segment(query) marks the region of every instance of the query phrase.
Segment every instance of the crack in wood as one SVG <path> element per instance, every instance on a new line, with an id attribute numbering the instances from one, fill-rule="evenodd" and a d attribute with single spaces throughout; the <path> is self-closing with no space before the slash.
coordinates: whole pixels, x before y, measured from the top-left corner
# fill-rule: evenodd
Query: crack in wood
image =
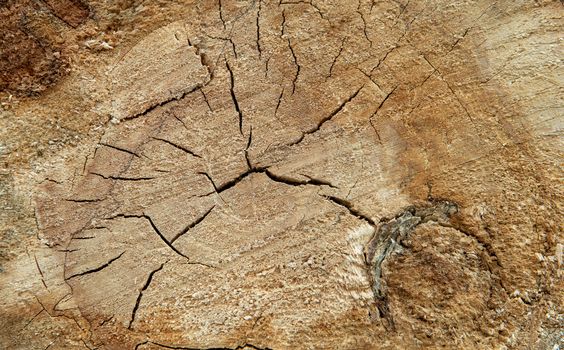
<path id="1" fill-rule="evenodd" d="M 348 195 L 343 198 L 339 196 L 327 195 L 320 195 L 323 199 L 344 210 L 339 209 L 339 211 L 345 211 L 349 214 L 362 221 L 367 223 L 375 228 L 375 232 L 370 241 L 365 247 L 367 251 L 365 256 L 367 268 L 371 271 L 374 280 L 372 284 L 372 288 L 376 299 L 379 304 L 378 306 L 381 317 L 387 317 L 390 313 L 387 303 L 386 294 L 382 286 L 381 276 L 382 265 L 393 253 L 395 245 L 401 244 L 402 240 L 415 230 L 417 226 L 429 221 L 441 226 L 447 227 L 451 227 L 476 240 L 484 249 L 479 248 L 481 253 L 487 252 L 495 261 L 499 268 L 501 265 L 494 249 L 487 239 L 480 235 L 480 232 L 476 233 L 471 230 L 467 230 L 450 220 L 451 210 L 457 211 L 458 208 L 456 204 L 446 201 L 435 201 L 429 195 L 429 206 L 419 207 L 411 207 L 399 214 L 395 218 L 389 219 L 384 219 L 378 223 L 373 220 L 370 216 L 362 212 L 353 202 L 348 200 Z M 217 186 L 209 173 L 199 173 L 205 176 L 209 180 L 214 190 L 204 195 L 191 196 L 194 197 L 200 197 L 215 194 L 219 194 L 235 187 L 241 182 L 250 176 L 253 181 L 252 174 L 263 174 L 269 179 L 264 181 L 267 183 L 270 181 L 296 187 L 309 185 L 316 186 L 327 186 L 323 189 L 332 188 L 339 188 L 328 181 L 316 178 L 303 174 L 297 174 L 300 176 L 297 180 L 293 174 L 279 174 L 272 170 L 275 166 L 258 166 L 252 162 L 260 163 L 256 159 L 252 159 L 251 148 L 253 141 L 253 128 L 250 124 L 248 137 L 246 146 L 244 150 L 244 154 L 247 170 L 241 173 L 235 177 L 224 182 Z M 300 86 L 305 90 L 310 77 L 302 74 L 309 72 L 302 70 L 300 63 L 305 64 L 305 61 L 298 60 L 296 53 L 308 56 L 307 47 L 301 45 L 300 38 L 297 30 L 295 34 L 293 29 L 297 29 L 291 24 L 298 23 L 293 16 L 295 12 L 288 12 L 293 17 L 288 17 L 292 23 L 286 21 L 286 15 L 283 9 L 282 14 L 281 37 L 278 43 L 280 47 L 275 49 L 281 51 L 284 56 L 288 59 L 288 50 L 284 50 L 286 40 L 292 57 L 293 62 L 296 67 L 296 71 L 292 81 L 292 95 L 296 90 L 297 83 L 300 82 Z M 262 0 L 258 0 L 258 10 L 256 13 L 256 49 L 258 53 L 259 60 L 265 57 L 265 63 L 266 67 L 265 74 L 266 78 L 270 74 L 271 82 L 279 78 L 280 71 L 272 68 L 277 58 L 278 53 L 274 53 L 266 59 L 267 49 L 272 48 L 265 45 L 271 43 L 268 36 L 268 28 L 264 27 L 267 19 L 270 19 L 266 17 L 260 18 L 265 14 L 268 9 L 266 6 L 262 9 Z M 250 96 L 244 88 L 242 79 L 237 79 L 237 91 L 239 95 L 238 97 L 235 92 L 235 80 L 233 68 L 237 69 L 237 73 L 244 73 L 244 66 L 242 61 L 240 66 L 238 61 L 232 61 L 231 66 L 226 59 L 226 64 L 230 79 L 230 93 L 233 104 L 238 116 L 239 130 L 242 136 L 247 129 L 246 126 L 247 122 L 251 121 L 249 117 L 245 113 L 246 120 L 244 119 L 243 110 L 242 110 L 237 97 L 241 98 L 246 111 L 250 113 L 254 106 L 247 100 L 243 97 Z M 373 122 L 378 118 L 381 113 L 389 111 L 383 109 L 387 105 L 389 99 L 394 103 L 401 98 L 391 99 L 393 93 L 394 94 L 398 86 L 395 86 L 390 92 L 386 93 L 382 90 L 373 77 L 377 75 L 373 73 L 380 67 L 386 65 L 388 59 L 395 59 L 398 57 L 403 60 L 404 52 L 400 55 L 396 54 L 391 54 L 399 47 L 399 41 L 405 41 L 402 36 L 395 46 L 385 52 L 383 56 L 372 69 L 369 74 L 357 67 L 352 67 L 360 70 L 367 77 L 381 90 L 384 97 L 368 120 L 373 129 L 380 144 L 383 142 L 377 127 Z M 143 218 L 149 221 L 152 228 L 157 234 L 167 245 L 171 249 L 178 255 L 188 259 L 181 251 L 177 250 L 173 245 L 177 239 L 188 233 L 192 229 L 204 221 L 211 212 L 215 209 L 215 205 L 209 208 L 203 207 L 198 210 L 207 209 L 205 213 L 196 218 L 193 222 L 189 223 L 182 230 L 169 240 L 163 236 L 159 229 L 150 217 L 144 213 L 141 215 L 121 215 L 121 217 L 128 218 Z M 302 133 L 301 137 L 289 146 L 298 145 L 304 140 L 306 136 L 320 131 L 324 124 L 332 121 L 334 117 L 343 110 L 348 114 L 349 110 L 346 108 L 347 104 L 353 100 L 364 86 L 359 89 L 346 101 L 340 104 L 337 109 L 327 116 L 322 118 L 315 126 Z M 282 115 L 284 111 L 280 109 L 282 102 L 290 104 L 295 100 L 292 98 L 288 99 L 287 94 L 289 86 L 289 79 L 292 79 L 292 64 L 287 59 L 287 66 L 284 72 L 286 74 L 285 80 L 280 83 L 281 90 L 274 110 L 274 117 L 278 119 L 278 114 Z M 423 86 L 434 75 L 440 75 L 440 79 L 444 80 L 447 87 L 466 113 L 472 123 L 473 121 L 468 109 L 473 110 L 463 104 L 464 100 L 461 91 L 456 90 L 456 85 L 452 85 L 442 76 L 440 71 L 436 68 L 424 57 L 433 69 L 431 73 L 423 81 L 418 87 Z M 128 328 L 132 329 L 136 318 L 136 314 L 140 306 L 141 300 L 144 292 L 149 288 L 154 276 L 158 271 L 162 270 L 165 263 L 162 263 L 158 269 L 151 271 L 145 283 L 139 292 L 136 303 L 132 312 L 131 318 Z M 339 64 L 345 59 L 341 56 L 343 52 L 347 38 L 344 38 L 338 52 L 333 51 L 328 58 L 328 60 L 333 59 L 329 68 L 329 78 L 336 74 L 334 71 L 335 69 L 340 75 L 342 70 L 334 68 L 340 68 Z M 372 46 L 372 38 L 375 36 L 369 36 L 373 24 L 369 22 L 375 19 L 367 17 L 366 11 L 366 7 L 361 8 L 361 1 L 359 3 L 358 13 L 362 21 L 364 36 Z M 233 54 L 236 60 L 238 59 L 235 44 L 237 42 L 240 57 L 243 59 L 247 58 L 245 55 L 247 46 L 243 43 L 235 36 L 236 37 L 220 38 L 225 41 L 224 46 L 229 42 L 233 50 Z M 225 14 L 231 14 L 230 7 L 223 8 L 224 4 L 219 0 L 219 16 L 226 33 L 227 24 L 231 25 L 231 32 L 233 32 L 234 23 L 231 19 L 226 22 Z M 129 181 L 141 181 L 154 179 L 154 177 L 138 177 L 112 176 L 104 175 L 97 173 L 91 173 L 105 179 Z M 196 158 L 203 158 L 191 150 L 187 148 L 165 139 L 153 137 L 153 139 L 166 143 Z M 392 15 L 398 14 L 396 20 L 411 16 L 412 7 L 408 8 L 409 0 L 405 5 L 399 4 L 399 9 Z M 322 18 L 324 18 L 323 12 L 314 4 L 312 0 L 308 1 L 297 1 L 280 1 L 278 5 L 304 4 L 308 4 L 314 7 Z M 100 146 L 108 147 L 118 151 L 123 152 L 134 157 L 145 157 L 142 153 L 138 153 L 127 149 L 112 145 L 100 143 Z M 166 348 L 177 349 L 193 349 L 186 347 L 165 345 L 147 340 L 147 341 L 137 344 L 136 349 L 140 346 L 146 344 L 158 346 Z M 362 36 L 359 22 L 357 17 L 353 35 L 357 35 L 360 43 L 366 48 L 368 46 Z M 467 28 L 462 35 L 456 39 L 448 51 L 447 54 L 457 48 L 468 33 L 471 28 Z M 169 100 L 148 108 L 143 112 L 135 116 L 126 117 L 125 120 L 133 119 L 150 112 L 152 110 L 169 102 L 179 98 Z M 87 203 L 101 201 L 98 199 L 81 199 L 72 198 L 62 199 L 65 201 L 79 203 Z M 82 274 L 92 273 L 103 269 L 108 266 L 114 261 L 120 258 L 125 251 L 120 255 L 104 265 L 95 269 L 86 271 Z M 433 208 L 446 218 L 442 223 L 442 216 L 437 218 L 431 218 L 432 214 L 425 213 L 425 210 L 432 210 L 429 208 Z M 212 94 L 214 105 L 219 111 L 222 107 L 222 102 L 217 94 Z M 202 88 L 195 87 L 200 91 L 210 112 L 214 112 Z M 494 275 L 499 272 L 494 264 L 487 264 L 491 275 Z M 96 236 L 86 236 L 82 237 L 71 237 L 71 240 L 81 240 L 94 239 Z M 244 344 L 233 348 L 216 348 L 219 349 L 237 349 L 245 347 L 259 348 L 249 344 Z M 40 268 L 36 257 L 34 257 L 37 268 L 42 279 L 42 283 L 46 286 L 43 278 L 43 274 Z M 188 126 L 192 127 L 192 125 L 188 125 L 182 120 L 173 114 L 173 117 L 183 124 L 186 130 L 195 131 L 188 129 Z M 295 123 L 291 115 L 285 116 L 288 120 L 288 124 Z M 509 296 L 509 293 L 500 277 L 500 285 Z M 251 28 L 250 45 L 251 51 L 253 43 L 252 32 L 255 28 Z M 359 180 L 358 178 L 355 183 L 349 190 L 349 195 Z M 520 298 L 523 302 L 530 305 L 530 300 Z M 258 128 L 260 125 L 257 121 L 255 132 L 262 130 Z M 371 12 L 376 1 L 372 1 L 370 5 Z M 203 55 L 199 54 L 199 50 L 196 46 L 197 54 L 201 56 L 203 65 Z M 309 18 L 317 17 L 311 11 L 307 11 L 312 15 Z M 335 126 L 341 119 L 334 118 Z M 69 277 L 68 279 L 80 276 L 76 274 Z M 252 24 L 252 13 L 248 21 Z M 408 83 L 403 82 L 401 86 L 408 86 Z M 88 160 L 84 162 L 84 169 L 87 166 Z M 269 73 L 269 64 L 273 64 L 270 68 L 272 73 Z M 101 213 L 107 208 L 103 208 L 97 213 Z M 404 97 L 404 93 L 399 96 L 395 95 L 394 97 Z M 409 24 L 416 20 L 416 15 Z M 289 33 L 297 36 L 288 37 Z M 326 73 L 321 72 L 321 79 Z M 296 125 L 303 125 L 299 120 Z M 140 188 L 143 188 L 144 183 L 140 183 Z M 412 108 L 410 113 L 420 105 Z M 256 61 L 256 53 L 252 55 Z M 354 7 L 351 12 L 354 17 Z M 353 108 L 357 105 L 355 99 Z M 443 204 L 446 209 L 440 209 Z M 442 70 L 440 63 L 437 67 Z M 449 42 L 452 43 L 452 37 L 450 37 Z M 385 17 L 390 17 L 388 12 Z M 216 19 L 214 24 L 219 24 Z M 248 107 L 244 102 L 249 102 Z M 145 224 L 143 229 L 148 229 Z M 258 106 L 259 112 L 262 106 Z M 371 66 L 375 63 L 372 61 L 370 65 Z M 227 102 L 229 98 L 226 93 Z M 46 311 L 41 309 L 40 313 Z M 407 28 L 403 34 L 407 33 Z M 229 55 L 228 51 L 224 55 Z M 424 74 L 428 74 L 428 69 Z M 336 166 L 340 164 L 330 164 Z M 159 222 L 155 216 L 157 224 Z M 67 250 L 65 251 L 77 251 L 75 250 Z M 323 68 L 326 72 L 327 67 Z M 213 93 L 210 89 L 209 94 Z M 272 103 L 270 108 L 275 105 Z M 291 7 L 286 9 L 290 11 Z M 294 47 L 298 49 L 295 52 Z M 500 73 L 499 72 L 493 75 L 494 76 Z M 386 79 L 385 76 L 380 79 Z M 174 127 L 180 127 L 175 124 Z M 55 182 L 54 180 L 45 180 Z M 263 27 L 261 31 L 261 23 Z M 466 44 L 465 40 L 462 44 Z M 344 52 L 350 53 L 348 50 Z M 367 83 L 369 81 L 363 79 Z M 197 99 L 202 103 L 201 99 Z M 229 107 L 229 103 L 225 104 Z M 274 141 L 273 144 L 278 145 Z M 365 190 L 361 188 L 359 191 Z M 346 59 L 349 59 L 348 54 Z M 350 83 L 350 80 L 345 81 Z M 371 59 L 378 57 L 371 57 Z M 366 68 L 368 72 L 369 67 Z M 273 93 L 276 94 L 277 90 Z M 263 12 L 261 15 L 261 9 Z M 377 17 L 375 20 L 379 20 Z M 336 38 L 342 38 L 339 36 Z M 334 44 L 338 44 L 338 41 Z M 268 96 L 266 93 L 264 96 Z M 253 113 L 257 111 L 253 110 Z M 73 207 L 79 207 L 78 205 Z M 376 244 L 373 246 L 370 244 Z M 461 96 L 460 98 L 457 93 Z"/>
<path id="2" fill-rule="evenodd" d="M 167 246 L 180 256 L 185 258 L 189 260 L 189 259 L 186 255 L 181 252 L 168 241 L 160 231 L 150 216 L 143 214 L 142 217 L 146 219 L 148 221 L 155 232 Z"/>
<path id="3" fill-rule="evenodd" d="M 341 45 L 339 50 L 337 54 L 334 58 L 330 66 L 329 73 L 329 75 L 325 78 L 328 79 L 332 77 L 332 75 L 334 67 L 344 48 L 344 45 L 347 39 L 348 38 L 343 38 L 341 42 Z"/>
<path id="4" fill-rule="evenodd" d="M 100 173 L 96 172 L 91 172 L 88 174 L 90 174 L 101 177 L 105 179 L 115 180 L 120 181 L 143 181 L 152 180 L 156 178 L 157 177 L 126 177 L 122 176 L 104 175 Z"/>
<path id="5" fill-rule="evenodd" d="M 114 149 L 134 156 L 139 158 L 141 156 L 135 152 L 118 146 L 100 142 L 99 145 Z"/>
<path id="6" fill-rule="evenodd" d="M 103 199 L 78 199 L 66 198 L 68 199 L 63 199 L 68 202 L 79 203 L 93 203 L 103 201 Z"/>
<path id="7" fill-rule="evenodd" d="M 249 154 L 249 150 L 251 146 L 252 142 L 252 125 L 251 125 L 249 130 L 249 134 L 246 146 L 244 150 L 244 153 L 245 159 L 248 169 L 253 169 L 254 167 L 251 162 Z"/>
<path id="8" fill-rule="evenodd" d="M 199 90 L 200 91 L 209 110 L 209 111 L 213 113 L 214 111 L 212 107 L 203 88 Z"/>
<path id="9" fill-rule="evenodd" d="M 312 177 L 306 174 L 302 174 L 300 173 L 299 175 L 303 176 L 309 179 L 308 180 L 308 181 L 303 182 L 303 184 L 308 184 L 321 186 L 324 185 L 328 186 L 332 188 L 338 189 L 339 187 L 334 185 L 330 182 L 325 180 Z"/>
<path id="10" fill-rule="evenodd" d="M 219 10 L 219 17 L 223 25 L 224 31 L 226 28 L 226 21 L 224 20 L 223 13 L 223 7 L 222 0 L 218 0 Z"/>
<path id="11" fill-rule="evenodd" d="M 147 279 L 145 283 L 139 292 L 136 302 L 133 308 L 131 318 L 130 320 L 127 328 L 131 330 L 136 317 L 136 314 L 140 305 L 140 304 L 143 294 L 149 287 L 155 274 L 163 269 L 164 265 L 169 261 L 163 263 L 156 269 L 150 272 Z"/>
<path id="12" fill-rule="evenodd" d="M 315 126 L 304 132 L 302 134 L 297 140 L 287 145 L 290 146 L 294 146 L 300 144 L 304 140 L 305 136 L 312 134 L 320 130 L 321 127 L 326 123 L 330 121 L 345 108 L 345 106 L 355 98 L 364 87 L 364 84 L 358 89 L 354 93 L 341 103 L 328 115 L 320 120 Z"/>
<path id="13" fill-rule="evenodd" d="M 429 61 L 425 55 L 421 54 L 421 55 L 425 61 L 429 64 L 444 82 L 449 90 L 452 94 L 460 106 L 464 111 L 471 123 L 475 126 L 476 126 L 475 122 L 469 111 L 458 95 L 451 86 L 449 82 L 440 71 L 437 66 L 436 66 Z"/>
<path id="14" fill-rule="evenodd" d="M 145 116 L 157 108 L 162 107 L 170 103 L 170 102 L 177 101 L 182 99 L 205 86 L 209 83 L 210 79 L 205 83 L 199 83 L 193 88 L 177 96 L 174 96 L 161 102 L 155 104 L 141 112 L 130 116 L 127 116 L 121 119 L 123 121 L 127 121 L 139 118 Z M 209 73 L 209 69 L 207 68 Z M 206 67 L 208 66 L 203 65 Z"/>
<path id="15" fill-rule="evenodd" d="M 168 140 L 162 138 L 156 137 L 151 137 L 154 139 L 165 143 L 170 145 L 175 148 L 180 150 L 194 157 L 199 158 L 201 159 L 202 157 L 198 154 L 191 150 L 183 146 Z"/>
<path id="16" fill-rule="evenodd" d="M 354 208 L 354 205 L 350 201 L 334 196 L 329 196 L 323 195 L 322 197 L 331 202 L 337 205 L 346 209 L 349 213 L 357 218 L 366 222 L 375 228 L 376 224 L 375 221 L 367 215 L 363 213 L 359 210 Z"/>
<path id="17" fill-rule="evenodd" d="M 166 239 L 152 219 L 149 215 L 144 213 L 142 214 L 117 214 L 110 217 L 105 218 L 105 220 L 113 220 L 119 218 L 139 218 L 147 220 L 153 230 L 158 236 L 173 252 L 189 261 L 188 264 L 199 265 L 212 268 L 216 268 L 215 266 L 200 262 L 192 262 L 189 257 L 184 254 L 175 247 L 173 246 L 171 242 Z"/>
<path id="18" fill-rule="evenodd" d="M 260 34 L 261 30 L 260 29 L 260 16 L 262 8 L 262 0 L 259 0 L 259 6 L 257 11 L 256 22 L 256 45 L 259 56 L 259 59 L 262 59 L 261 37 Z"/>
<path id="19" fill-rule="evenodd" d="M 205 172 L 200 172 L 199 174 L 203 175 L 209 180 L 217 194 L 221 196 L 221 193 L 234 187 L 246 178 L 254 174 L 264 174 L 271 180 L 274 182 L 280 183 L 292 186 L 302 186 L 306 185 L 321 186 L 327 186 L 333 188 L 337 188 L 328 181 L 309 177 L 306 175 L 301 175 L 309 178 L 306 180 L 298 180 L 285 176 L 276 174 L 267 167 L 252 167 L 238 176 L 224 183 L 220 186 L 217 185 L 209 174 Z"/>
<path id="20" fill-rule="evenodd" d="M 385 103 L 391 96 L 394 93 L 398 86 L 396 86 L 388 93 L 387 93 L 383 100 L 380 102 L 375 111 L 371 116 L 369 119 L 369 122 L 377 135 L 380 142 L 381 143 L 382 141 L 378 132 L 372 122 L 372 119 L 377 116 L 378 113 Z"/>
<path id="21" fill-rule="evenodd" d="M 278 97 L 278 100 L 275 109 L 274 113 L 274 117 L 278 120 L 278 118 L 277 116 L 279 108 L 282 102 L 285 89 L 286 88 L 282 88 Z"/>
<path id="22" fill-rule="evenodd" d="M 45 288 L 49 291 L 49 289 L 46 284 L 45 280 L 44 275 L 41 269 L 38 261 L 37 258 L 36 254 L 34 254 L 34 258 L 35 264 L 40 275 L 40 278 L 42 283 Z"/>
<path id="23" fill-rule="evenodd" d="M 195 227 L 203 221 L 212 211 L 215 207 L 215 205 L 214 205 L 208 209 L 204 214 L 188 225 L 171 239 L 170 242 L 172 244 L 179 238 L 186 234 L 188 231 Z"/>
<path id="24" fill-rule="evenodd" d="M 292 94 L 294 94 L 301 69 L 301 67 L 297 59 L 293 46 L 292 46 L 290 38 L 287 38 L 288 46 L 292 56 L 294 64 L 296 67 L 296 72 L 292 81 Z"/>
<path id="25" fill-rule="evenodd" d="M 235 83 L 234 74 L 232 69 L 228 61 L 226 59 L 226 66 L 228 70 L 230 78 L 230 93 L 233 104 L 238 115 L 239 121 L 239 130 L 241 134 L 242 136 L 243 134 L 243 122 L 244 118 L 238 101 L 234 90 L 235 88 Z"/>
<path id="26" fill-rule="evenodd" d="M 108 267 L 114 262 L 120 258 L 122 257 L 125 252 L 124 250 L 122 253 L 111 259 L 107 262 L 95 268 L 90 269 L 79 273 L 77 273 L 65 278 L 67 281 L 71 279 L 93 273 L 98 272 Z"/>
<path id="27" fill-rule="evenodd" d="M 148 344 L 156 345 L 156 346 L 167 349 L 184 350 L 242 350 L 246 348 L 250 348 L 256 350 L 272 350 L 272 348 L 266 347 L 260 347 L 246 342 L 236 346 L 237 347 L 218 347 L 214 346 L 210 347 L 195 347 L 183 346 L 169 345 L 148 340 L 137 344 L 135 347 L 136 350 L 141 346 Z"/>

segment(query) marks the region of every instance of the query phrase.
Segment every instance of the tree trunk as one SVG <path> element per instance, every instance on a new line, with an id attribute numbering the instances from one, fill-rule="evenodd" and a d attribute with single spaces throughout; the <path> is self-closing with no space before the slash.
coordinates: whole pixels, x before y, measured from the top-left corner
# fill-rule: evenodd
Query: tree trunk
<path id="1" fill-rule="evenodd" d="M 0 181 L 0 349 L 402 349 L 425 348 L 486 349 L 557 349 L 562 327 L 562 234 L 561 139 L 562 107 L 561 61 L 562 5 L 560 1 L 304 1 L 234 0 L 151 2 L 81 0 L 47 1 L 0 1 L 1 176 Z"/>

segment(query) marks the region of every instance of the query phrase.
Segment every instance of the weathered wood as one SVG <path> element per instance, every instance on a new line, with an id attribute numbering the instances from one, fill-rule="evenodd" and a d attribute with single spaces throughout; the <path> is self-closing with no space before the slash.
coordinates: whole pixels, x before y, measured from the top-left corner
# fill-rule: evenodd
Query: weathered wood
<path id="1" fill-rule="evenodd" d="M 27 238 L 7 244 L 14 256 L 0 261 L 0 344 L 6 348 L 193 349 L 242 349 L 551 348 L 558 343 L 562 249 L 559 153 L 561 115 L 559 38 L 562 8 L 561 2 L 426 1 L 219 1 L 147 3 L 119 9 L 102 1 L 76 2 L 75 15 L 57 14 L 63 9 L 50 0 L 47 7 L 69 25 L 59 30 L 63 48 L 58 58 L 72 66 L 66 78 L 41 87 L 47 91 L 34 99 L 5 100 L 3 141 L 13 150 L 21 145 L 21 155 L 6 154 L 6 207 L 19 203 L 16 211 L 3 214 L 4 243 L 11 227 L 30 227 Z M 77 141 L 55 141 L 38 157 L 27 152 L 30 138 L 56 137 L 39 117 L 52 118 L 57 113 L 65 130 L 75 130 Z M 8 95 L 18 84 L 0 82 Z M 24 136 L 26 125 L 42 124 Z M 3 14 L 12 20 L 18 11 Z"/>

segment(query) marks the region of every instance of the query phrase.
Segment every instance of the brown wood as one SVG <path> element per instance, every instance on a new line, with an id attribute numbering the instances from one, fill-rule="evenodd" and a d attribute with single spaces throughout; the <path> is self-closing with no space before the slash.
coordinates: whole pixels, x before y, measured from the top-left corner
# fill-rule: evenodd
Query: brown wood
<path id="1" fill-rule="evenodd" d="M 562 4 L 558 1 L 495 2 L 491 1 L 240 1 L 92 2 L 16 1 L 0 6 L 0 18 L 6 19 L 2 35 L 0 153 L 3 168 L 0 179 L 0 349 L 392 349 L 437 348 L 476 349 L 556 349 L 560 341 L 562 300 L 561 67 Z M 12 33 L 26 33 L 15 47 Z M 10 59 L 19 55 L 32 69 Z"/>

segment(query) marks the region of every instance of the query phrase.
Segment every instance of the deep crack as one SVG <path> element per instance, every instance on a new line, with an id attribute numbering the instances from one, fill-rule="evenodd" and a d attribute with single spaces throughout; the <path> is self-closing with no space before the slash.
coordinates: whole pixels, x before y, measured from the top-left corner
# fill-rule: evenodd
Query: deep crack
<path id="1" fill-rule="evenodd" d="M 144 213 L 142 217 L 149 221 L 150 224 L 153 229 L 165 244 L 177 254 L 189 260 L 189 258 L 181 252 L 168 241 L 160 231 L 156 225 L 153 221 L 150 216 L 149 216 L 145 214 Z"/>
<path id="2" fill-rule="evenodd" d="M 120 120 L 126 121 L 136 119 L 144 116 L 156 109 L 156 108 L 164 106 L 173 101 L 181 100 L 188 95 L 198 90 L 207 84 L 209 81 L 205 83 L 199 83 L 193 88 L 188 91 L 181 94 L 168 99 L 154 105 L 148 108 L 141 112 L 134 115 L 125 117 Z"/>
<path id="3" fill-rule="evenodd" d="M 290 38 L 287 38 L 288 46 L 290 50 L 293 60 L 294 64 L 296 67 L 296 72 L 292 81 L 292 94 L 295 92 L 296 86 L 299 76 L 301 70 L 301 66 L 298 62 L 297 57 L 293 48 L 291 42 Z"/>
<path id="4" fill-rule="evenodd" d="M 236 111 L 238 115 L 239 121 L 239 130 L 241 134 L 242 136 L 243 134 L 243 120 L 244 120 L 242 112 L 234 90 L 235 88 L 235 83 L 234 74 L 232 69 L 228 62 L 226 60 L 226 66 L 229 72 L 230 78 L 230 94 Z"/>
<path id="5" fill-rule="evenodd" d="M 153 277 L 158 271 L 162 270 L 166 262 L 162 264 L 158 268 L 150 272 L 146 281 L 141 290 L 140 290 L 133 309 L 132 312 L 131 318 L 128 325 L 128 329 L 132 329 L 133 322 L 135 321 L 137 311 L 139 307 L 143 294 L 148 288 L 152 281 Z"/>
<path id="6" fill-rule="evenodd" d="M 122 257 L 122 255 L 126 252 L 124 251 L 117 256 L 109 260 L 109 261 L 102 265 L 98 267 L 74 274 L 68 277 L 65 277 L 65 280 L 69 280 L 78 277 L 97 272 L 102 270 L 106 268 L 112 264 L 115 261 Z"/>
<path id="7" fill-rule="evenodd" d="M 273 350 L 268 347 L 259 347 L 255 345 L 249 343 L 245 343 L 238 345 L 235 347 L 192 347 L 169 345 L 152 341 L 145 341 L 134 346 L 136 350 L 141 346 L 147 344 L 152 344 L 162 348 L 168 349 L 183 350 L 241 350 L 246 348 L 250 348 L 256 350 Z"/>
<path id="8" fill-rule="evenodd" d="M 355 209 L 353 204 L 350 201 L 333 196 L 322 196 L 326 199 L 339 206 L 344 208 L 352 215 L 356 217 L 361 220 L 365 221 L 374 227 L 376 224 L 373 219 L 372 219 L 368 216 L 357 209 Z"/>
<path id="9" fill-rule="evenodd" d="M 259 59 L 263 58 L 262 57 L 261 38 L 260 31 L 261 33 L 260 26 L 260 17 L 262 6 L 262 0 L 259 0 L 259 6 L 257 11 L 256 22 L 256 42 L 257 50 L 259 55 Z"/>
<path id="10" fill-rule="evenodd" d="M 212 211 L 215 207 L 215 205 L 209 208 L 204 214 L 188 225 L 180 232 L 173 237 L 170 241 L 171 245 L 172 244 L 179 238 L 185 234 L 204 220 Z"/>
<path id="11" fill-rule="evenodd" d="M 125 177 L 121 176 L 105 175 L 95 172 L 90 172 L 90 174 L 94 175 L 107 179 L 122 181 L 141 181 L 152 180 L 156 178 L 154 177 Z"/>
<path id="12" fill-rule="evenodd" d="M 268 167 L 252 167 L 238 176 L 226 182 L 220 186 L 217 186 L 215 182 L 209 174 L 205 172 L 201 172 L 198 174 L 204 175 L 209 180 L 218 196 L 223 192 L 234 187 L 246 178 L 254 174 L 265 174 L 271 181 L 297 187 L 306 185 L 321 186 L 327 186 L 333 188 L 338 188 L 328 181 L 307 176 L 308 175 L 301 175 L 308 178 L 307 180 L 300 180 L 285 176 L 276 174 Z"/>
<path id="13" fill-rule="evenodd" d="M 110 217 L 105 218 L 105 220 L 112 220 L 118 218 L 140 218 L 144 219 L 148 221 L 153 230 L 159 237 L 173 252 L 189 261 L 188 264 L 199 265 L 207 267 L 215 268 L 215 266 L 200 262 L 191 262 L 189 257 L 182 253 L 177 248 L 173 246 L 171 242 L 167 240 L 158 228 L 150 216 L 145 214 L 117 214 Z"/>

